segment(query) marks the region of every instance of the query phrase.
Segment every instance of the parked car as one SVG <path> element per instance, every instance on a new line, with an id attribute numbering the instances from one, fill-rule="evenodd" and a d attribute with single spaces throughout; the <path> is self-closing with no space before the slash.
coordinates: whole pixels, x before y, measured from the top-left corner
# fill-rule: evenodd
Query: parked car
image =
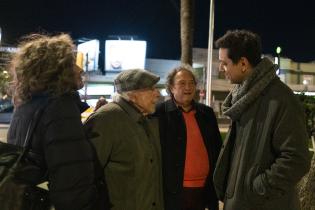
<path id="1" fill-rule="evenodd" d="M 0 99 L 0 124 L 9 124 L 11 120 L 13 113 L 14 107 L 11 100 L 9 99 Z"/>

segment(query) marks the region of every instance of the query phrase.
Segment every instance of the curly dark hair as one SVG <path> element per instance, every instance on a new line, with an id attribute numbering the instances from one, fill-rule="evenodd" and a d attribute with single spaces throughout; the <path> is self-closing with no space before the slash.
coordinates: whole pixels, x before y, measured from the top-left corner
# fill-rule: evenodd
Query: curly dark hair
<path id="1" fill-rule="evenodd" d="M 228 56 L 232 61 L 235 64 L 239 61 L 241 57 L 246 57 L 252 66 L 256 66 L 261 60 L 262 47 L 261 46 L 261 41 L 260 37 L 256 34 L 250 31 L 246 30 L 236 30 L 230 31 L 232 30 L 228 31 L 227 31 L 225 35 L 218 39 L 215 43 L 216 47 L 219 48 L 224 48 L 228 49 Z"/>
<path id="2" fill-rule="evenodd" d="M 165 83 L 167 93 L 171 95 L 172 97 L 171 89 L 174 84 L 174 79 L 177 73 L 181 71 L 186 71 L 190 73 L 195 83 L 196 84 L 197 84 L 197 80 L 195 75 L 193 73 L 193 69 L 190 65 L 186 64 L 183 64 L 173 69 L 168 75 L 166 81 L 166 85 Z"/>
<path id="3" fill-rule="evenodd" d="M 74 51 L 75 47 L 72 40 L 69 35 L 63 34 L 52 36 L 37 34 L 33 34 L 24 38 L 24 40 L 19 44 L 17 53 L 14 54 L 10 64 L 10 70 L 13 79 L 11 82 L 12 91 L 14 100 L 22 103 L 29 100 L 34 93 L 44 92 L 56 96 L 71 92 L 76 89 L 76 85 L 74 69 L 75 61 L 75 53 Z"/>

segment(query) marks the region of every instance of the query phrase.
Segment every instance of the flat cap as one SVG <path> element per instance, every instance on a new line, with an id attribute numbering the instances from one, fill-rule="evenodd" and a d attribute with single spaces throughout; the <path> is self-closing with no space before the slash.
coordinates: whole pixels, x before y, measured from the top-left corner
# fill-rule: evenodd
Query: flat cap
<path id="1" fill-rule="evenodd" d="M 114 81 L 114 84 L 117 92 L 123 92 L 142 89 L 149 88 L 153 87 L 160 79 L 160 77 L 146 70 L 138 69 L 129 69 L 131 70 L 126 70 L 119 73 Z"/>

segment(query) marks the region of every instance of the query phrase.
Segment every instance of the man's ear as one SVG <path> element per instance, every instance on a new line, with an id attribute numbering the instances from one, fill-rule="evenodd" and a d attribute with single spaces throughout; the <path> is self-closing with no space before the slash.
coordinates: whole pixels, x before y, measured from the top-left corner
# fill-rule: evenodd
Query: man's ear
<path id="1" fill-rule="evenodd" d="M 135 103 L 136 99 L 136 94 L 132 92 L 128 92 L 130 93 L 127 93 L 130 101 L 134 103 Z"/>
<path id="2" fill-rule="evenodd" d="M 241 57 L 239 62 L 241 66 L 242 70 L 242 72 L 244 72 L 248 70 L 249 69 L 251 69 L 251 66 L 247 58 L 245 57 Z"/>
<path id="3" fill-rule="evenodd" d="M 171 95 L 172 94 L 173 94 L 174 85 L 171 85 L 169 89 Z"/>
<path id="4" fill-rule="evenodd" d="M 241 65 L 246 67 L 248 64 L 248 59 L 245 57 L 241 57 L 240 60 Z"/>
<path id="5" fill-rule="evenodd" d="M 173 92 L 173 87 L 171 85 L 169 88 L 169 94 L 172 94 Z"/>

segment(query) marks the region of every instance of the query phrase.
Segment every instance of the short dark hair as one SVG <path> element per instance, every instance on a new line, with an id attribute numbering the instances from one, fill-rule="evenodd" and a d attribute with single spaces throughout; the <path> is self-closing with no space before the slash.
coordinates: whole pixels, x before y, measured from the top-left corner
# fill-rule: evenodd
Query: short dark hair
<path id="1" fill-rule="evenodd" d="M 195 75 L 192 73 L 193 69 L 190 65 L 186 64 L 183 64 L 175 68 L 169 73 L 167 77 L 165 87 L 166 85 L 166 90 L 168 94 L 172 95 L 171 90 L 171 88 L 174 84 L 174 79 L 177 73 L 182 71 L 186 71 L 190 73 L 195 83 L 196 84 L 197 84 L 197 80 Z"/>
<path id="2" fill-rule="evenodd" d="M 256 66 L 261 60 L 262 49 L 261 44 L 261 40 L 259 36 L 259 35 L 247 30 L 228 30 L 225 35 L 220 38 L 215 42 L 215 46 L 218 48 L 224 48 L 228 49 L 228 56 L 233 62 L 235 64 L 239 61 L 241 57 L 246 57 L 252 66 Z"/>

